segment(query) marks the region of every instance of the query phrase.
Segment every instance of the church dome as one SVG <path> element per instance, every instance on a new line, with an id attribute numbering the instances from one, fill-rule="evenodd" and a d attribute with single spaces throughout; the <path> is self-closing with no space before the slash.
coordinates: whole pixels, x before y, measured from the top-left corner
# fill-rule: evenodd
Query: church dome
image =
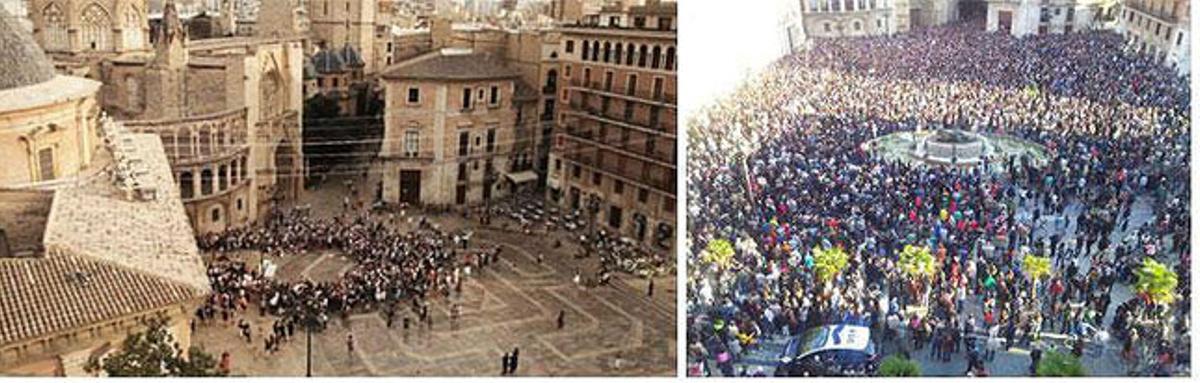
<path id="1" fill-rule="evenodd" d="M 0 73 L 0 91 L 34 85 L 49 81 L 55 77 L 55 69 L 41 48 L 34 40 L 31 34 L 20 25 L 15 17 L 0 6 L 0 68 L 4 68 Z"/>

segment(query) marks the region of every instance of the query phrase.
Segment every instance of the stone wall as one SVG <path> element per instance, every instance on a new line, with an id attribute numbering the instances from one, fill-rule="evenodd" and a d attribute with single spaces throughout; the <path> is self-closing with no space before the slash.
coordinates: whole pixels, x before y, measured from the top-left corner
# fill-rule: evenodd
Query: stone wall
<path id="1" fill-rule="evenodd" d="M 41 255 L 42 247 L 42 240 L 53 199 L 53 192 L 35 191 L 0 191 L 0 248 L 0 258 L 11 257 L 28 257 Z"/>

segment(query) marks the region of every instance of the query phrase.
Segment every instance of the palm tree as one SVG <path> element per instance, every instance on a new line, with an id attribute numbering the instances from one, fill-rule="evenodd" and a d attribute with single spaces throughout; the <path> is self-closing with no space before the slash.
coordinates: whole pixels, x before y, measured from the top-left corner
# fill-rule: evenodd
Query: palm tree
<path id="1" fill-rule="evenodd" d="M 1176 273 L 1167 266 L 1151 258 L 1145 258 L 1141 267 L 1134 270 L 1137 280 L 1135 284 L 1135 289 L 1140 293 L 1146 294 L 1153 301 L 1157 303 L 1170 304 L 1175 300 L 1175 291 L 1178 284 L 1178 278 Z"/>
<path id="2" fill-rule="evenodd" d="M 1031 294 L 1036 300 L 1036 284 L 1051 274 L 1051 265 L 1049 257 L 1039 257 L 1031 254 L 1027 254 L 1023 261 L 1023 269 L 1026 274 L 1033 282 L 1031 285 Z"/>
<path id="3" fill-rule="evenodd" d="M 813 248 L 814 264 L 814 271 L 819 281 L 824 282 L 830 281 L 846 267 L 848 263 L 848 255 L 842 247 L 835 247 L 831 248 Z"/>
<path id="4" fill-rule="evenodd" d="M 905 274 L 914 279 L 921 282 L 921 293 L 924 297 L 921 305 L 928 305 L 929 281 L 935 278 L 939 271 L 939 267 L 936 260 L 928 247 L 922 246 L 906 245 L 900 254 L 898 265 Z"/>
<path id="5" fill-rule="evenodd" d="M 732 245 L 728 240 L 721 239 L 717 239 L 709 242 L 701 258 L 706 262 L 711 263 L 716 263 L 724 267 L 728 266 L 734 254 L 734 249 Z"/>
<path id="6" fill-rule="evenodd" d="M 879 375 L 886 377 L 917 377 L 921 376 L 921 372 L 919 364 L 910 360 L 903 356 L 889 355 L 882 360 L 879 370 Z"/>
<path id="7" fill-rule="evenodd" d="M 1048 351 L 1044 355 L 1036 367 L 1036 376 L 1043 377 L 1081 377 L 1086 375 L 1087 373 L 1079 359 L 1073 355 L 1057 351 Z"/>

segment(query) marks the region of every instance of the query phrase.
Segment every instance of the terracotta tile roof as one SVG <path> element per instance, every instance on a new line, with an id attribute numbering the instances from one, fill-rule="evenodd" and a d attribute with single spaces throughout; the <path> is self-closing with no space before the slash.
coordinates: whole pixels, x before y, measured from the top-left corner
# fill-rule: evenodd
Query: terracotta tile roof
<path id="1" fill-rule="evenodd" d="M 118 149 L 128 160 L 136 161 L 137 181 L 158 191 L 153 200 L 130 199 L 106 176 L 55 191 L 43 239 L 45 250 L 44 257 L 0 259 L 0 345 L 59 333 L 103 321 L 204 297 L 210 292 L 205 269 L 160 140 L 154 134 L 125 134 L 115 140 L 123 144 L 110 146 L 108 153 Z"/>
<path id="2" fill-rule="evenodd" d="M 0 314 L 0 345 L 70 330 L 113 318 L 151 310 L 205 295 L 205 293 L 188 286 L 83 257 L 61 254 L 47 254 L 46 258 L 0 260 Z"/>
<path id="3" fill-rule="evenodd" d="M 518 77 L 519 73 L 507 66 L 504 61 L 485 54 L 472 53 L 468 54 L 447 54 L 439 52 L 436 56 L 428 57 L 420 57 L 392 67 L 382 77 L 389 79 L 427 79 L 468 80 Z"/>

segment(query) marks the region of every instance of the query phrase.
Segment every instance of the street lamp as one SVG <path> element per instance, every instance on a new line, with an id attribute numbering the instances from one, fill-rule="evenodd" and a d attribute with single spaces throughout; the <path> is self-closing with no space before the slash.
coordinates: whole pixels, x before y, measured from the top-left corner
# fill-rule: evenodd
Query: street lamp
<path id="1" fill-rule="evenodd" d="M 306 331 L 306 377 L 312 377 L 312 333 L 319 329 L 319 319 L 315 310 L 312 305 L 305 305 L 305 310 L 302 321 Z"/>

